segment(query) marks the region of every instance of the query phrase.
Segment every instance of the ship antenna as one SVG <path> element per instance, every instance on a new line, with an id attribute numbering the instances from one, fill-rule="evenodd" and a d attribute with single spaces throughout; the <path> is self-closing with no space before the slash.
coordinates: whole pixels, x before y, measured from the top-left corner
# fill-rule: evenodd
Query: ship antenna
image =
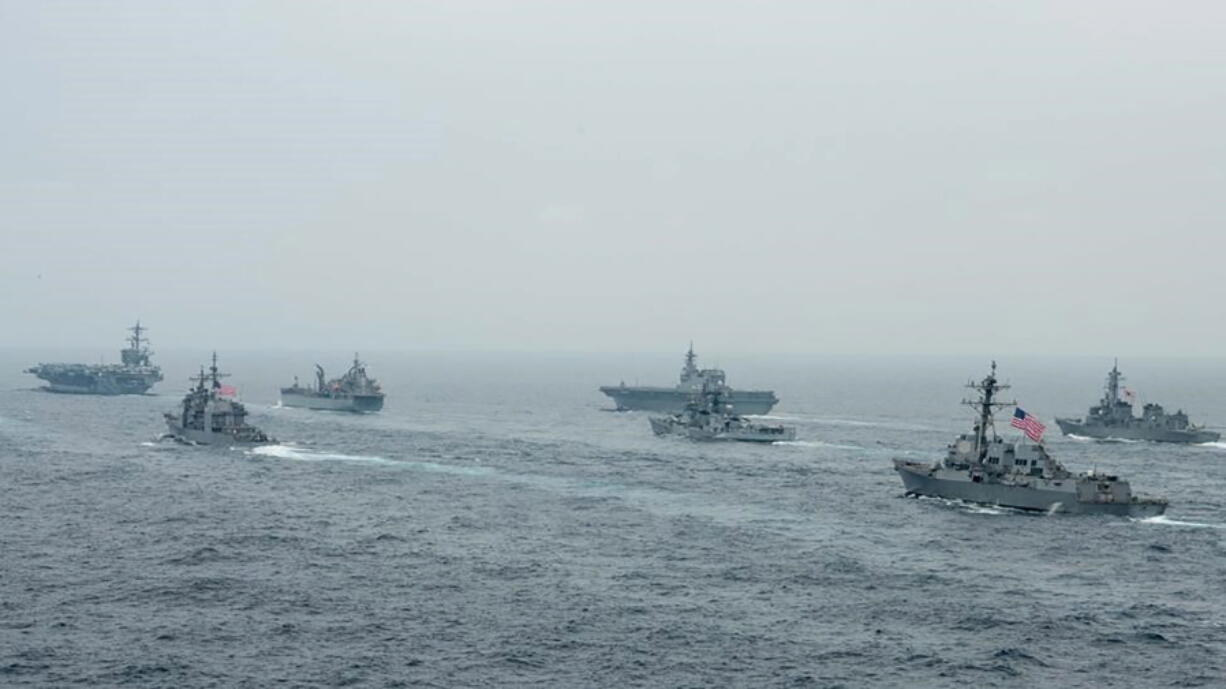
<path id="1" fill-rule="evenodd" d="M 220 388 L 221 386 L 219 378 L 227 377 L 228 374 L 220 373 L 217 364 L 217 355 L 215 350 L 212 355 L 212 363 L 209 370 L 210 370 L 213 388 Z"/>
<path id="2" fill-rule="evenodd" d="M 992 360 L 990 374 L 979 383 L 971 382 L 966 386 L 978 392 L 978 399 L 972 400 L 964 399 L 963 404 L 977 409 L 979 413 L 978 423 L 976 429 L 976 454 L 977 460 L 981 460 L 987 451 L 988 441 L 988 427 L 992 429 L 992 438 L 996 439 L 996 433 L 994 425 L 994 412 L 996 408 L 1017 405 L 1016 401 L 1002 402 L 996 399 L 997 393 L 1012 386 L 999 383 L 996 377 L 996 362 Z"/>

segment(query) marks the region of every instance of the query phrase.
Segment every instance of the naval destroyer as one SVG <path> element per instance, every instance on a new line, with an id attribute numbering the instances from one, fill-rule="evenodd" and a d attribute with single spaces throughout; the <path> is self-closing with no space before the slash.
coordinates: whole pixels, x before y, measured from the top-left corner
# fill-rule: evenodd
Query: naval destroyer
<path id="1" fill-rule="evenodd" d="M 280 388 L 282 406 L 326 410 L 362 412 L 372 412 L 382 410 L 385 394 L 376 380 L 367 376 L 365 366 L 355 353 L 353 364 L 344 376 L 327 382 L 323 366 L 316 364 L 316 386 L 300 386 L 296 377 L 293 386 Z"/>
<path id="2" fill-rule="evenodd" d="M 128 347 L 121 350 L 121 364 L 41 363 L 24 371 L 48 382 L 47 390 L 54 392 L 82 394 L 117 395 L 124 394 L 143 394 L 163 378 L 160 368 L 151 363 L 147 339 L 141 338 L 146 329 L 137 321 L 128 340 Z"/>
<path id="3" fill-rule="evenodd" d="M 1115 476 L 1093 472 L 1074 474 L 1066 469 L 1050 455 L 1042 444 L 1007 442 L 997 436 L 993 422 L 995 409 L 1017 403 L 999 401 L 996 394 L 1009 386 L 998 383 L 994 361 L 990 374 L 980 382 L 967 385 L 977 393 L 977 399 L 963 401 L 978 410 L 978 417 L 972 433 L 960 435 L 950 446 L 943 461 L 933 464 L 894 459 L 894 468 L 900 474 L 907 495 L 930 496 L 1033 511 L 1151 517 L 1163 514 L 1168 504 L 1165 499 L 1133 497 L 1129 482 Z"/>
<path id="4" fill-rule="evenodd" d="M 691 345 L 685 356 L 685 363 L 681 371 L 679 382 L 675 387 L 643 386 L 627 386 L 624 382 L 616 386 L 603 386 L 599 388 L 601 392 L 612 398 L 618 411 L 637 410 L 654 411 L 674 414 L 682 412 L 693 395 L 701 392 L 705 385 L 725 386 L 725 372 L 720 369 L 699 369 L 696 364 L 696 355 Z M 773 391 L 728 389 L 727 401 L 739 414 L 750 415 L 767 414 L 778 401 Z"/>
<path id="5" fill-rule="evenodd" d="M 1144 440 L 1177 443 L 1204 443 L 1218 441 L 1221 434 L 1190 423 L 1186 414 L 1181 409 L 1169 415 L 1160 404 L 1148 403 L 1143 405 L 1141 417 L 1134 416 L 1132 400 L 1121 398 L 1120 382 L 1124 379 L 1118 370 L 1118 360 L 1108 374 L 1103 396 L 1098 405 L 1090 408 L 1085 418 L 1057 418 L 1056 422 L 1064 434 L 1101 439 Z"/>
<path id="6" fill-rule="evenodd" d="M 734 414 L 728 401 L 728 388 L 708 381 L 699 392 L 693 395 L 683 410 L 679 413 L 667 416 L 654 416 L 649 418 L 651 427 L 656 436 L 677 435 L 694 440 L 721 440 L 755 442 L 793 441 L 796 436 L 796 428 L 779 425 L 755 423 L 741 416 Z"/>
<path id="7" fill-rule="evenodd" d="M 207 375 L 202 367 L 199 375 L 190 379 L 196 382 L 183 399 L 181 409 L 178 413 L 165 413 L 164 418 L 169 430 L 166 436 L 188 444 L 254 445 L 277 442 L 262 431 L 246 422 L 247 412 L 244 405 L 232 397 L 234 389 L 221 384 L 220 379 L 226 375 L 219 372 L 215 352 Z"/>

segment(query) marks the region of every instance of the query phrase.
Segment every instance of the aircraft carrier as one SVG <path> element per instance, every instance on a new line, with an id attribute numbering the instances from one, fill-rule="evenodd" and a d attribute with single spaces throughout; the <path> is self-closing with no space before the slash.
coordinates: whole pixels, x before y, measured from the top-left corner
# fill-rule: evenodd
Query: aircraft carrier
<path id="1" fill-rule="evenodd" d="M 143 394 L 163 378 L 160 368 L 151 364 L 151 351 L 147 348 L 148 341 L 141 337 L 145 329 L 138 320 L 129 330 L 133 333 L 127 342 L 129 346 L 121 351 L 121 364 L 41 363 L 24 371 L 48 382 L 46 389 L 53 392 L 79 394 L 118 395 L 125 394 Z"/>

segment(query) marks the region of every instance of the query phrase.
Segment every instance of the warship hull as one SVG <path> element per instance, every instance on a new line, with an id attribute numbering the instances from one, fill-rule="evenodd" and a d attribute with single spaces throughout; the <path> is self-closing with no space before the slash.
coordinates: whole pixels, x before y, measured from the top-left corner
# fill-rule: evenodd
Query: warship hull
<path id="1" fill-rule="evenodd" d="M 1056 418 L 1057 424 L 1065 435 L 1074 435 L 1098 439 L 1135 440 L 1190 444 L 1214 442 L 1220 439 L 1220 433 L 1206 430 L 1187 430 L 1145 427 L 1140 425 L 1118 425 L 1088 424 L 1079 419 L 1068 419 Z"/>
<path id="2" fill-rule="evenodd" d="M 236 445 L 260 445 L 276 443 L 274 439 L 265 436 L 257 431 L 233 433 L 218 432 L 192 428 L 184 428 L 180 423 L 178 417 L 168 414 L 165 418 L 168 429 L 167 435 L 178 441 L 190 444 L 231 446 Z"/>
<path id="3" fill-rule="evenodd" d="M 313 394 L 305 394 L 301 391 L 295 391 L 291 389 L 282 389 L 281 394 L 281 404 L 286 407 L 353 412 L 375 412 L 382 410 L 384 399 L 382 395 L 329 396 Z"/>
<path id="4" fill-rule="evenodd" d="M 671 387 L 623 386 L 602 386 L 599 390 L 614 401 L 617 411 L 651 411 L 665 413 L 681 413 L 692 396 L 692 392 Z M 738 415 L 756 415 L 767 414 L 777 404 L 778 400 L 773 391 L 750 391 L 732 390 L 726 399 Z"/>
<path id="5" fill-rule="evenodd" d="M 40 367 L 26 371 L 47 382 L 43 389 L 53 392 L 71 394 L 114 395 L 137 395 L 144 394 L 155 384 L 162 379 L 160 374 L 141 372 L 126 373 L 118 372 L 95 373 L 84 371 L 63 373 L 44 370 Z"/>
<path id="6" fill-rule="evenodd" d="M 700 441 L 731 441 L 769 443 L 795 440 L 796 430 L 790 427 L 756 428 L 734 428 L 730 429 L 697 427 L 675 422 L 670 418 L 649 418 L 653 432 L 658 436 L 674 435 Z"/>
<path id="7" fill-rule="evenodd" d="M 1165 512 L 1167 505 L 1165 501 L 1136 499 L 1126 502 L 1084 502 L 1077 499 L 1076 482 L 1071 479 L 1062 482 L 1060 490 L 992 482 L 975 482 L 964 472 L 933 470 L 931 465 L 895 460 L 895 468 L 902 480 L 907 494 L 943 498 L 1030 511 L 1077 514 L 1100 514 L 1143 518 L 1159 516 Z"/>

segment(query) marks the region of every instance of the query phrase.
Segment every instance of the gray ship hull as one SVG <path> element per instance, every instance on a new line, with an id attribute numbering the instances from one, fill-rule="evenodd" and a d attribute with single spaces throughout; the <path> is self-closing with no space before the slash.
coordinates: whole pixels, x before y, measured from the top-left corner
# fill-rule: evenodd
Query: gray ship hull
<path id="1" fill-rule="evenodd" d="M 1155 428 L 1138 425 L 1127 426 L 1123 425 L 1111 426 L 1100 424 L 1087 424 L 1079 419 L 1056 418 L 1056 422 L 1065 435 L 1074 435 L 1098 439 L 1139 440 L 1184 444 L 1214 442 L 1220 439 L 1220 433 L 1206 430 L 1188 430 Z"/>
<path id="2" fill-rule="evenodd" d="M 610 397 L 614 402 L 618 411 L 638 410 L 666 413 L 681 413 L 692 396 L 692 392 L 671 387 L 625 386 L 601 386 L 600 391 Z M 769 413 L 778 401 L 773 391 L 733 390 L 728 395 L 727 399 L 735 413 L 742 415 L 759 415 Z"/>
<path id="3" fill-rule="evenodd" d="M 731 429 L 695 427 L 676 422 L 668 418 L 651 417 L 649 420 L 653 431 L 657 436 L 674 435 L 700 441 L 731 441 L 769 443 L 795 440 L 796 430 L 790 427 L 779 427 L 767 429 L 757 428 L 735 428 Z"/>
<path id="4" fill-rule="evenodd" d="M 272 444 L 277 441 L 270 438 L 259 440 L 244 439 L 231 434 L 191 428 L 184 428 L 180 426 L 177 418 L 168 414 L 166 421 L 168 428 L 168 435 L 181 442 L 204 445 L 245 446 Z"/>
<path id="5" fill-rule="evenodd" d="M 1164 513 L 1167 506 L 1165 501 L 1136 499 L 1128 502 L 1082 502 L 1077 499 L 1076 482 L 1072 478 L 1056 482 L 1036 479 L 1031 487 L 993 482 L 974 482 L 963 472 L 940 469 L 933 470 L 932 466 L 896 459 L 893 464 L 902 479 L 907 495 L 921 495 L 1031 511 L 1078 514 L 1101 514 L 1142 518 L 1158 516 Z"/>
<path id="6" fill-rule="evenodd" d="M 114 395 L 137 395 L 144 394 L 155 384 L 162 379 L 160 374 L 93 374 L 58 376 L 40 372 L 36 369 L 30 369 L 30 372 L 48 383 L 43 389 L 53 392 L 71 394 Z"/>
<path id="7" fill-rule="evenodd" d="M 286 407 L 353 412 L 376 412 L 382 409 L 384 399 L 382 395 L 327 396 L 307 394 L 289 389 L 282 389 L 281 394 L 281 404 Z"/>

